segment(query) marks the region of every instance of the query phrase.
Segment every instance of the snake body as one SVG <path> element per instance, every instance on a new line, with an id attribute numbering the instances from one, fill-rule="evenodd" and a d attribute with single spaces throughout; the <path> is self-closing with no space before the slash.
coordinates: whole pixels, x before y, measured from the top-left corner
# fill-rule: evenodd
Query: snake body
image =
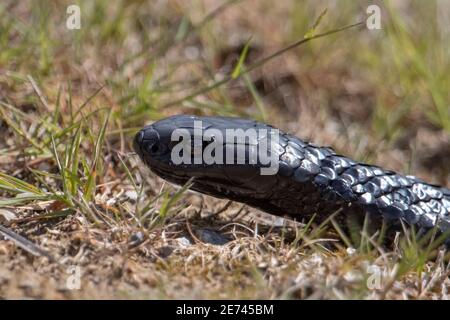
<path id="1" fill-rule="evenodd" d="M 345 214 L 349 213 L 366 214 L 386 222 L 390 225 L 399 225 L 403 222 L 425 232 L 434 228 L 440 233 L 448 234 L 450 230 L 450 190 L 440 186 L 429 184 L 413 176 L 400 174 L 380 167 L 359 162 L 338 154 L 331 147 L 321 147 L 305 141 L 287 133 L 279 131 L 276 145 L 271 148 L 270 152 L 275 154 L 279 167 L 278 172 L 273 175 L 262 175 L 260 170 L 263 165 L 259 159 L 256 163 L 230 164 L 206 163 L 192 164 L 175 164 L 170 157 L 174 144 L 171 138 L 174 130 L 182 128 L 194 136 L 194 121 L 201 121 L 202 129 L 215 129 L 217 133 L 226 134 L 226 129 L 273 129 L 272 126 L 257 121 L 227 117 L 202 117 L 186 115 L 177 115 L 156 122 L 144 128 L 136 134 L 133 145 L 142 160 L 159 176 L 171 182 L 181 185 L 194 178 L 190 189 L 220 198 L 225 198 L 244 203 L 275 215 L 288 216 L 297 220 L 314 216 L 322 221 L 340 209 Z M 223 142 L 222 147 L 224 151 L 239 144 L 245 147 L 248 158 L 250 141 L 238 142 Z M 450 244 L 450 237 L 446 237 L 446 244 Z"/>

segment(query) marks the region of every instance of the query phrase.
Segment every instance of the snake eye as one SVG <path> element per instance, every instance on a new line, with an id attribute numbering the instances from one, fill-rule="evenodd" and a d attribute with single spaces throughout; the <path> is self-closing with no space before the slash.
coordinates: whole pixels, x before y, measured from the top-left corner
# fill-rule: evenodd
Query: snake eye
<path id="1" fill-rule="evenodd" d="M 147 146 L 147 152 L 151 155 L 161 155 L 165 153 L 167 149 L 167 148 L 164 144 L 157 142 L 158 143 L 151 144 Z"/>
<path id="2" fill-rule="evenodd" d="M 159 149 L 159 146 L 156 144 L 154 144 L 151 148 L 151 150 L 150 148 L 151 153 L 157 153 Z"/>
<path id="3" fill-rule="evenodd" d="M 157 154 L 160 150 L 159 144 L 157 143 L 153 143 L 155 144 L 148 144 L 146 147 L 147 153 L 151 154 L 152 155 Z"/>

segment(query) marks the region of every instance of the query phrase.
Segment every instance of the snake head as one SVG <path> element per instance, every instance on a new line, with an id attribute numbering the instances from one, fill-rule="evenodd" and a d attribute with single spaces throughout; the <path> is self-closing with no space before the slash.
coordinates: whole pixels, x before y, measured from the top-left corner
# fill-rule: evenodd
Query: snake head
<path id="1" fill-rule="evenodd" d="M 235 147 L 236 143 L 227 143 L 223 141 L 218 144 L 218 135 L 225 135 L 225 131 L 230 128 L 230 124 L 238 128 L 255 126 L 255 121 L 238 119 L 229 122 L 229 118 L 213 117 L 201 117 L 185 115 L 177 115 L 156 122 L 145 127 L 136 134 L 133 144 L 135 150 L 146 165 L 159 176 L 168 181 L 181 185 L 194 178 L 192 189 L 219 197 L 233 198 L 233 194 L 241 196 L 246 194 L 253 195 L 259 192 L 266 192 L 271 186 L 272 179 L 262 176 L 260 172 L 261 166 L 257 163 L 252 165 L 247 162 L 242 164 L 228 164 L 204 161 L 206 148 L 212 143 L 216 143 L 217 149 L 222 153 L 224 158 L 228 148 Z M 214 134 L 207 139 L 203 139 L 207 129 Z M 180 145 L 183 141 L 187 147 L 180 152 Z M 201 154 L 201 161 L 196 162 L 195 157 Z M 265 183 L 257 183 L 257 179 L 263 179 Z M 248 147 L 245 152 L 245 157 L 248 157 Z M 180 162 L 179 154 L 183 156 Z"/>
<path id="2" fill-rule="evenodd" d="M 136 152 L 144 163 L 157 174 L 162 177 L 173 182 L 182 183 L 185 181 L 183 172 L 174 172 L 175 167 L 171 159 L 171 136 L 173 131 L 177 128 L 175 124 L 167 119 L 166 119 L 147 126 L 146 126 L 135 135 L 133 143 L 133 147 Z M 173 179 L 177 179 L 177 181 L 172 181 Z"/>
<path id="3" fill-rule="evenodd" d="M 156 124 L 157 125 L 150 125 L 145 127 L 136 134 L 133 143 L 133 147 L 140 157 L 146 164 L 150 166 L 155 165 L 160 165 L 164 166 L 170 162 L 170 151 L 168 147 L 169 143 L 165 138 L 167 134 L 170 134 L 170 128 L 162 128 Z M 169 129 L 169 131 L 163 130 L 161 129 Z"/>

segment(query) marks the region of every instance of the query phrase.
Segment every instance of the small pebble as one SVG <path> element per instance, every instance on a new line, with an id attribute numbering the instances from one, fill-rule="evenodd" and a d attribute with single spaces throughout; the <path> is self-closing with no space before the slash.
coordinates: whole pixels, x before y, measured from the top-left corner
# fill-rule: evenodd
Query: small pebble
<path id="1" fill-rule="evenodd" d="M 171 246 L 162 246 L 158 251 L 160 257 L 165 258 L 166 258 L 170 255 L 171 255 L 174 250 L 175 249 Z"/>
<path id="2" fill-rule="evenodd" d="M 9 210 L 4 209 L 0 209 L 0 223 L 6 225 L 6 226 L 10 224 L 11 222 L 17 218 L 15 213 Z"/>
<path id="3" fill-rule="evenodd" d="M 348 247 L 346 250 L 347 254 L 351 256 L 352 255 L 356 252 L 356 249 L 352 247 Z"/>
<path id="4" fill-rule="evenodd" d="M 136 201 L 138 197 L 138 195 L 136 191 L 132 190 L 129 190 L 125 192 L 125 195 L 131 200 Z"/>
<path id="5" fill-rule="evenodd" d="M 204 229 L 197 229 L 195 233 L 198 238 L 202 241 L 206 243 L 208 243 L 216 245 L 223 245 L 230 241 L 231 240 L 221 234 L 216 232 L 212 230 Z"/>
<path id="6" fill-rule="evenodd" d="M 178 243 L 180 247 L 184 247 L 182 248 L 188 247 L 192 245 L 191 241 L 187 238 L 185 237 L 181 237 L 176 239 L 175 239 Z"/>
<path id="7" fill-rule="evenodd" d="M 145 241 L 145 236 L 143 232 L 139 231 L 131 235 L 129 239 L 129 245 L 130 247 L 134 247 L 140 244 Z"/>

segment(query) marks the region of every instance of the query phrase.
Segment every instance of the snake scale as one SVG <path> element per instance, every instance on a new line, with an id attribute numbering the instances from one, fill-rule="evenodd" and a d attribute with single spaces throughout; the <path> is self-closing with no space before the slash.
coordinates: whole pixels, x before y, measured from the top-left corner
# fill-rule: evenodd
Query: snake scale
<path id="1" fill-rule="evenodd" d="M 193 178 L 191 189 L 209 195 L 241 202 L 275 215 L 286 216 L 299 220 L 313 216 L 322 221 L 338 210 L 342 210 L 342 215 L 351 214 L 367 215 L 391 225 L 399 225 L 404 222 L 422 232 L 435 228 L 438 233 L 447 235 L 450 230 L 450 189 L 427 183 L 413 176 L 400 174 L 380 167 L 359 162 L 338 154 L 331 147 L 321 147 L 279 130 L 275 145 L 271 145 L 270 154 L 274 154 L 279 163 L 277 174 L 262 175 L 260 170 L 263 165 L 258 157 L 255 163 L 174 163 L 171 158 L 171 153 L 177 141 L 172 141 L 172 135 L 175 129 L 185 129 L 194 140 L 194 121 L 201 121 L 202 130 L 214 129 L 216 133 L 226 135 L 226 129 L 275 129 L 271 126 L 257 121 L 227 117 L 203 117 L 187 115 L 177 115 L 156 122 L 145 127 L 136 134 L 133 144 L 135 150 L 148 167 L 161 177 L 173 183 L 181 185 Z M 245 141 L 223 141 L 221 147 L 225 152 L 238 144 L 244 145 L 245 157 L 249 158 L 249 145 L 253 143 L 258 146 L 259 140 L 255 142 Z M 208 143 L 203 141 L 201 148 L 206 148 Z M 450 245 L 450 237 L 447 237 L 445 243 Z"/>

